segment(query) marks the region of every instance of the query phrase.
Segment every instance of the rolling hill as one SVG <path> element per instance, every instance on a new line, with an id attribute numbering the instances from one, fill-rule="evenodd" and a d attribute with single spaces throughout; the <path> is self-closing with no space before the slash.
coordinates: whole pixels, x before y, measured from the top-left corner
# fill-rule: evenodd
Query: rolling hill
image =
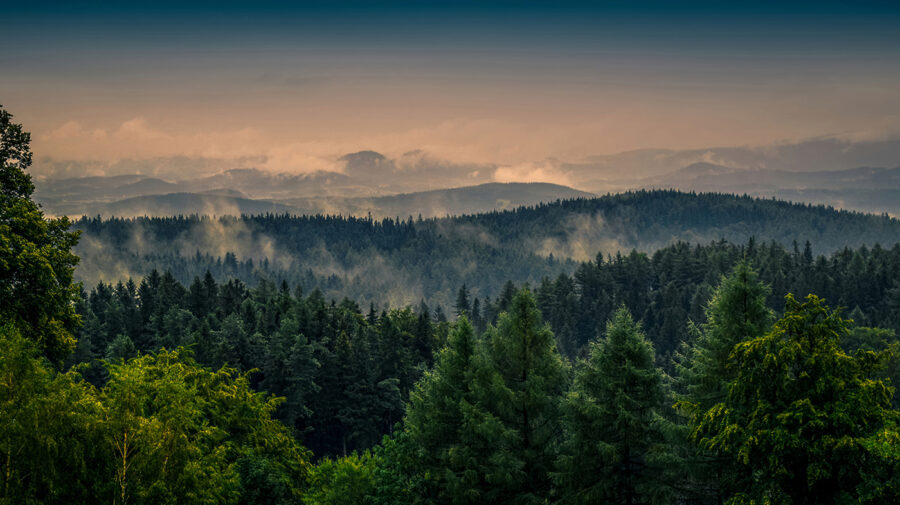
<path id="1" fill-rule="evenodd" d="M 450 216 L 488 212 L 495 210 L 502 210 L 558 200 L 595 197 L 596 195 L 560 185 L 545 183 L 487 183 L 480 185 L 367 198 L 363 197 L 349 198 L 313 198 L 280 200 L 282 202 L 302 210 L 307 214 L 324 213 L 364 216 L 371 214 L 374 218 L 391 217 L 421 216 L 425 218 Z"/>
<path id="2" fill-rule="evenodd" d="M 60 214 L 117 217 L 200 215 L 250 215 L 270 213 L 284 213 L 298 215 L 327 214 L 384 217 L 408 216 L 439 217 L 501 210 L 564 199 L 589 198 L 595 195 L 559 185 L 540 183 L 489 183 L 484 185 L 375 197 L 340 197 L 334 196 L 306 197 L 271 200 L 249 198 L 244 192 L 233 189 L 219 188 L 202 191 L 144 195 L 108 202 L 81 202 L 70 204 L 44 202 L 47 212 Z M 116 186 L 106 194 L 138 186 L 151 187 L 163 181 L 148 178 L 136 181 L 130 180 L 123 186 Z M 214 186 L 228 181 L 216 179 Z M 246 184 L 239 186 L 248 189 Z"/>
<path id="3" fill-rule="evenodd" d="M 172 218 L 82 219 L 74 225 L 84 232 L 77 250 L 82 260 L 75 275 L 90 285 L 100 279 L 111 281 L 143 275 L 153 269 L 168 270 L 185 283 L 209 270 L 218 278 L 235 277 L 254 284 L 260 277 L 285 280 L 304 289 L 318 288 L 336 299 L 346 296 L 364 303 L 414 304 L 424 300 L 451 307 L 457 289 L 464 283 L 480 296 L 496 296 L 495 290 L 508 280 L 536 283 L 542 279 L 573 271 L 578 261 L 635 250 L 650 252 L 676 242 L 706 243 L 723 239 L 736 243 L 772 241 L 791 247 L 810 241 L 814 253 L 829 253 L 848 247 L 879 244 L 892 248 L 900 239 L 900 221 L 891 218 L 773 200 L 718 194 L 690 194 L 673 191 L 640 191 L 589 199 L 577 199 L 450 218 L 416 219 L 380 219 L 355 217 L 267 215 L 216 218 L 200 216 Z"/>

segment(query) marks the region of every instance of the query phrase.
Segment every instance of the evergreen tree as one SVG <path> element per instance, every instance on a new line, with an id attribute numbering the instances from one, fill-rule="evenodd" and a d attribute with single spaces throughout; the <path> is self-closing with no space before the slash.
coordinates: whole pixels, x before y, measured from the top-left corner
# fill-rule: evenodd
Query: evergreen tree
<path id="1" fill-rule="evenodd" d="M 736 344 L 761 336 L 770 328 L 773 318 L 773 312 L 766 307 L 765 301 L 771 290 L 758 279 L 758 275 L 745 260 L 736 265 L 728 276 L 723 277 L 706 309 L 706 320 L 702 325 L 693 327 L 694 340 L 685 346 L 679 356 L 678 377 L 678 389 L 682 394 L 683 406 L 701 415 L 712 406 L 722 401 L 727 391 L 727 386 L 737 372 L 730 364 L 729 358 Z"/>
<path id="2" fill-rule="evenodd" d="M 120 334 L 108 345 L 105 356 L 107 361 L 121 361 L 131 359 L 137 355 L 137 351 L 131 339 L 126 334 Z"/>
<path id="3" fill-rule="evenodd" d="M 404 426 L 410 446 L 414 448 L 412 469 L 422 483 L 422 494 L 435 503 L 459 504 L 464 503 L 478 503 L 476 494 L 474 499 L 467 498 L 465 491 L 478 483 L 468 471 L 472 468 L 472 450 L 464 444 L 465 411 L 475 403 L 472 383 L 477 343 L 474 330 L 464 314 L 457 321 L 449 336 L 447 345 L 437 353 L 434 368 L 426 373 L 411 392 L 404 420 Z"/>
<path id="4" fill-rule="evenodd" d="M 565 440 L 559 461 L 559 471 L 556 476 L 564 503 L 587 503 L 632 504 L 672 503 L 672 490 L 664 483 L 666 442 L 662 425 L 666 423 L 663 415 L 666 405 L 662 371 L 656 368 L 653 348 L 625 307 L 621 307 L 608 324 L 605 338 L 590 345 L 589 357 L 578 365 L 573 390 L 563 403 Z"/>
<path id="5" fill-rule="evenodd" d="M 477 402 L 466 413 L 466 429 L 471 431 L 485 455 L 479 462 L 483 488 L 464 493 L 469 497 L 478 496 L 483 502 L 528 504 L 545 503 L 551 492 L 550 472 L 553 468 L 559 441 L 559 402 L 567 384 L 567 369 L 557 351 L 554 337 L 548 326 L 542 324 L 533 294 L 526 288 L 514 295 L 508 304 L 508 311 L 500 315 L 497 327 L 487 330 L 475 382 Z"/>
<path id="6" fill-rule="evenodd" d="M 262 368 L 263 377 L 259 387 L 265 391 L 280 396 L 284 396 L 287 400 L 279 407 L 278 416 L 289 426 L 302 429 L 307 425 L 307 421 L 311 414 L 310 405 L 311 399 L 320 389 L 315 380 L 319 365 L 315 357 L 315 347 L 299 331 L 299 325 L 294 318 L 289 317 L 282 320 L 280 328 L 270 340 L 266 351 Z"/>
<path id="7" fill-rule="evenodd" d="M 469 298 L 469 292 L 464 283 L 463 286 L 459 289 L 456 300 L 455 307 L 456 314 L 458 317 L 464 315 L 471 316 L 471 308 Z"/>
<path id="8" fill-rule="evenodd" d="M 731 357 L 736 345 L 760 336 L 769 330 L 774 316 L 765 303 L 770 291 L 758 278 L 757 274 L 747 261 L 741 261 L 722 279 L 706 309 L 706 321 L 700 326 L 691 325 L 694 341 L 684 345 L 676 358 L 678 405 L 688 418 L 687 432 L 696 428 L 710 408 L 724 400 L 728 386 L 738 373 Z M 694 495 L 716 503 L 720 502 L 735 477 L 729 473 L 727 459 L 713 452 L 688 449 L 684 469 L 690 488 Z"/>
<path id="9" fill-rule="evenodd" d="M 817 504 L 858 503 L 862 500 L 878 503 L 895 503 L 900 496 L 888 486 L 875 493 L 873 483 L 862 478 L 865 474 L 876 475 L 888 464 L 883 455 L 867 445 L 875 438 L 897 439 L 895 428 L 896 412 L 891 409 L 891 388 L 882 381 L 871 378 L 884 359 L 870 351 L 860 351 L 850 357 L 840 347 L 840 340 L 848 334 L 847 323 L 816 296 L 810 295 L 801 303 L 788 294 L 785 313 L 769 334 L 740 344 L 734 350 L 737 374 L 729 385 L 725 399 L 708 411 L 694 431 L 694 437 L 702 447 L 724 453 L 742 473 L 726 502 L 732 504 L 770 503 Z"/>

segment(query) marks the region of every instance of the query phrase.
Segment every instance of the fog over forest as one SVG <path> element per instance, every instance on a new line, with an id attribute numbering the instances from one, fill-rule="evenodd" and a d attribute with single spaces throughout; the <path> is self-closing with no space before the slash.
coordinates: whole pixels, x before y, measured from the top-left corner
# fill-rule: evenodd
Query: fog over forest
<path id="1" fill-rule="evenodd" d="M 706 1 L 326 0 L 233 2 L 44 0 L 3 4 L 0 50 L 0 505 L 887 505 L 900 503 L 900 4 L 879 0 Z"/>

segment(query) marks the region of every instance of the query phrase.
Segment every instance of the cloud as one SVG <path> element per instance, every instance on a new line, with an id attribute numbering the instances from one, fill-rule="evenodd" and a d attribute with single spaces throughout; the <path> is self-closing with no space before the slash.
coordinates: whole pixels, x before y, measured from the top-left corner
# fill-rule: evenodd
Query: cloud
<path id="1" fill-rule="evenodd" d="M 250 128 L 234 130 L 185 133 L 166 130 L 152 126 L 144 118 L 134 117 L 111 129 L 90 128 L 76 121 L 69 121 L 49 132 L 35 137 L 35 152 L 58 159 L 117 161 L 121 159 L 178 156 L 225 158 L 260 155 L 265 153 L 259 146 L 266 146 L 266 136 L 260 131 Z"/>
<path id="2" fill-rule="evenodd" d="M 253 128 L 186 133 L 171 131 L 156 127 L 143 118 L 138 117 L 127 120 L 112 129 L 90 128 L 76 121 L 69 121 L 48 133 L 36 136 L 34 150 L 44 162 L 36 164 L 39 173 L 42 168 L 51 175 L 59 170 L 59 160 L 65 160 L 67 176 L 115 174 L 132 167 L 131 173 L 180 176 L 215 173 L 225 169 L 244 166 L 248 160 L 254 160 L 256 168 L 274 172 L 307 173 L 324 170 L 339 171 L 335 154 L 341 146 L 335 143 L 310 142 L 306 143 L 281 143 Z M 181 170 L 185 165 L 181 163 L 167 171 L 165 159 L 182 158 L 213 161 L 196 163 L 197 172 L 187 174 Z M 77 166 L 85 166 L 84 173 L 77 173 Z M 160 165 L 159 170 L 147 166 Z"/>
<path id="3" fill-rule="evenodd" d="M 571 185 L 572 183 L 569 173 L 561 169 L 558 162 L 550 160 L 540 162 L 529 162 L 506 166 L 502 166 L 496 169 L 494 173 L 494 180 L 498 182 L 546 182 L 564 185 Z"/>

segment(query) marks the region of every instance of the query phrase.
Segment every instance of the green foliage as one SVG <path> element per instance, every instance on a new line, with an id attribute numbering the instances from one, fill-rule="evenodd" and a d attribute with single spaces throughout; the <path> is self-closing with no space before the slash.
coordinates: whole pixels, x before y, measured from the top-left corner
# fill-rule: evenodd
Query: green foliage
<path id="1" fill-rule="evenodd" d="M 480 344 L 466 315 L 462 315 L 451 331 L 446 346 L 437 353 L 434 368 L 427 372 L 411 392 L 404 420 L 406 443 L 413 448 L 413 471 L 421 488 L 418 493 L 437 503 L 470 503 L 470 497 L 479 495 L 470 491 L 481 481 L 472 472 L 478 460 L 477 448 L 467 445 L 467 415 L 474 407 L 477 400 L 473 389 L 476 349 Z"/>
<path id="2" fill-rule="evenodd" d="M 894 502 L 898 496 L 876 496 L 861 473 L 878 473 L 885 456 L 871 449 L 884 448 L 896 415 L 889 405 L 893 390 L 884 381 L 871 379 L 883 358 L 870 351 L 860 351 L 851 357 L 840 348 L 840 340 L 848 334 L 847 322 L 812 294 L 802 304 L 788 294 L 785 313 L 769 334 L 737 345 L 734 351 L 736 376 L 730 384 L 726 398 L 707 412 L 693 434 L 701 447 L 726 454 L 743 473 L 727 503 L 736 504 L 764 503 L 804 504 L 857 503 L 862 499 L 875 502 Z"/>
<path id="3" fill-rule="evenodd" d="M 91 451 L 100 438 L 93 430 L 101 408 L 92 387 L 79 379 L 77 372 L 58 373 L 42 358 L 35 342 L 22 336 L 17 329 L 8 324 L 0 327 L 0 504 L 7 505 L 31 504 L 58 504 L 88 502 L 91 496 L 90 487 L 96 484 L 90 458 Z"/>
<path id="4" fill-rule="evenodd" d="M 69 232 L 68 218 L 45 219 L 40 207 L 30 199 L 34 189 L 30 176 L 24 171 L 31 165 L 30 134 L 23 131 L 21 125 L 11 122 L 11 115 L 0 107 L 0 321 L 14 323 L 25 337 L 36 341 L 41 351 L 54 363 L 59 363 L 73 351 L 75 342 L 72 333 L 80 323 L 73 304 L 79 290 L 73 283 L 74 268 L 79 259 L 71 251 L 78 241 L 78 232 Z"/>
<path id="5" fill-rule="evenodd" d="M 449 336 L 447 346 L 437 354 L 434 369 L 426 374 L 411 394 L 405 419 L 404 446 L 411 450 L 407 472 L 412 475 L 408 486 L 426 503 L 466 504 L 485 503 L 543 503 L 551 494 L 550 474 L 558 445 L 559 421 L 558 403 L 567 383 L 567 370 L 556 349 L 553 335 L 542 322 L 534 297 L 528 290 L 521 290 L 510 298 L 507 312 L 500 314 L 497 328 L 491 327 L 483 337 L 477 338 L 467 316 L 461 316 Z"/>
<path id="6" fill-rule="evenodd" d="M 410 478 L 410 470 L 415 463 L 412 455 L 414 448 L 406 434 L 401 431 L 394 433 L 393 437 L 385 436 L 380 444 L 373 449 L 373 454 L 376 459 L 376 464 L 374 472 L 375 482 L 375 492 L 372 498 L 372 505 L 406 505 L 412 503 L 421 503 L 422 497 L 415 478 Z"/>
<path id="7" fill-rule="evenodd" d="M 252 391 L 247 376 L 228 368 L 212 371 L 200 367 L 183 351 L 162 351 L 155 355 L 145 355 L 128 361 L 108 364 L 110 380 L 99 396 L 103 407 L 101 425 L 106 443 L 103 449 L 103 460 L 111 463 L 114 486 L 107 490 L 107 497 L 116 503 L 236 503 L 243 494 L 258 495 L 262 490 L 253 488 L 252 481 L 242 481 L 234 462 L 242 461 L 245 476 L 253 476 L 247 465 L 264 465 L 269 473 L 267 479 L 280 483 L 282 495 L 287 490 L 294 496 L 299 496 L 308 468 L 308 454 L 297 445 L 283 425 L 271 418 L 279 400 Z"/>
<path id="8" fill-rule="evenodd" d="M 702 325 L 690 325 L 694 339 L 684 344 L 676 357 L 676 373 L 677 409 L 688 419 L 682 431 L 685 438 L 702 420 L 710 408 L 724 400 L 730 384 L 739 371 L 732 361 L 732 352 L 737 344 L 761 336 L 771 328 L 773 312 L 765 306 L 770 288 L 760 281 L 757 274 L 746 260 L 742 260 L 721 280 L 704 312 L 706 320 Z M 715 452 L 691 446 L 684 448 L 683 473 L 694 495 L 717 504 L 734 484 L 734 470 L 729 468 L 730 460 Z"/>
<path id="9" fill-rule="evenodd" d="M 627 309 L 622 306 L 608 324 L 605 338 L 590 345 L 589 357 L 577 366 L 573 388 L 563 403 L 565 440 L 559 460 L 559 470 L 556 476 L 563 502 L 590 504 L 594 503 L 627 504 L 671 503 L 674 492 L 665 482 L 667 461 L 665 433 L 666 395 L 663 388 L 663 373 L 655 366 L 653 349 Z"/>
<path id="10" fill-rule="evenodd" d="M 356 453 L 333 460 L 328 458 L 324 459 L 311 469 L 309 477 L 310 481 L 310 490 L 303 498 L 303 503 L 307 505 L 365 505 L 371 503 L 376 490 L 376 480 L 375 475 L 376 459 L 368 450 L 360 454 Z"/>
<path id="11" fill-rule="evenodd" d="M 106 503 L 157 504 L 297 503 L 306 484 L 309 455 L 272 416 L 278 401 L 251 390 L 247 378 L 231 369 L 213 371 L 200 367 L 183 351 L 167 351 L 108 364 L 110 381 L 101 391 L 80 379 L 78 372 L 57 373 L 39 356 L 35 344 L 7 325 L 0 332 L 0 504 Z"/>
<path id="12" fill-rule="evenodd" d="M 697 416 L 701 416 L 710 408 L 724 399 L 728 385 L 738 371 L 728 362 L 736 344 L 761 336 L 769 330 L 773 319 L 773 312 L 765 306 L 770 288 L 759 281 L 757 274 L 745 260 L 737 264 L 729 275 L 724 277 L 714 293 L 705 311 L 706 321 L 700 326 L 694 326 L 695 340 L 686 346 L 677 368 L 679 387 L 683 392 L 681 406 L 687 408 Z"/>
<path id="13" fill-rule="evenodd" d="M 474 383 L 476 403 L 466 407 L 464 427 L 472 438 L 468 445 L 481 451 L 477 472 L 483 475 L 478 491 L 482 500 L 487 502 L 542 503 L 549 497 L 551 490 L 550 478 L 559 442 L 559 402 L 568 382 L 567 368 L 557 351 L 554 337 L 548 326 L 543 324 L 533 294 L 524 288 L 513 297 L 507 312 L 500 315 L 497 327 L 489 329 L 484 338 Z"/>

